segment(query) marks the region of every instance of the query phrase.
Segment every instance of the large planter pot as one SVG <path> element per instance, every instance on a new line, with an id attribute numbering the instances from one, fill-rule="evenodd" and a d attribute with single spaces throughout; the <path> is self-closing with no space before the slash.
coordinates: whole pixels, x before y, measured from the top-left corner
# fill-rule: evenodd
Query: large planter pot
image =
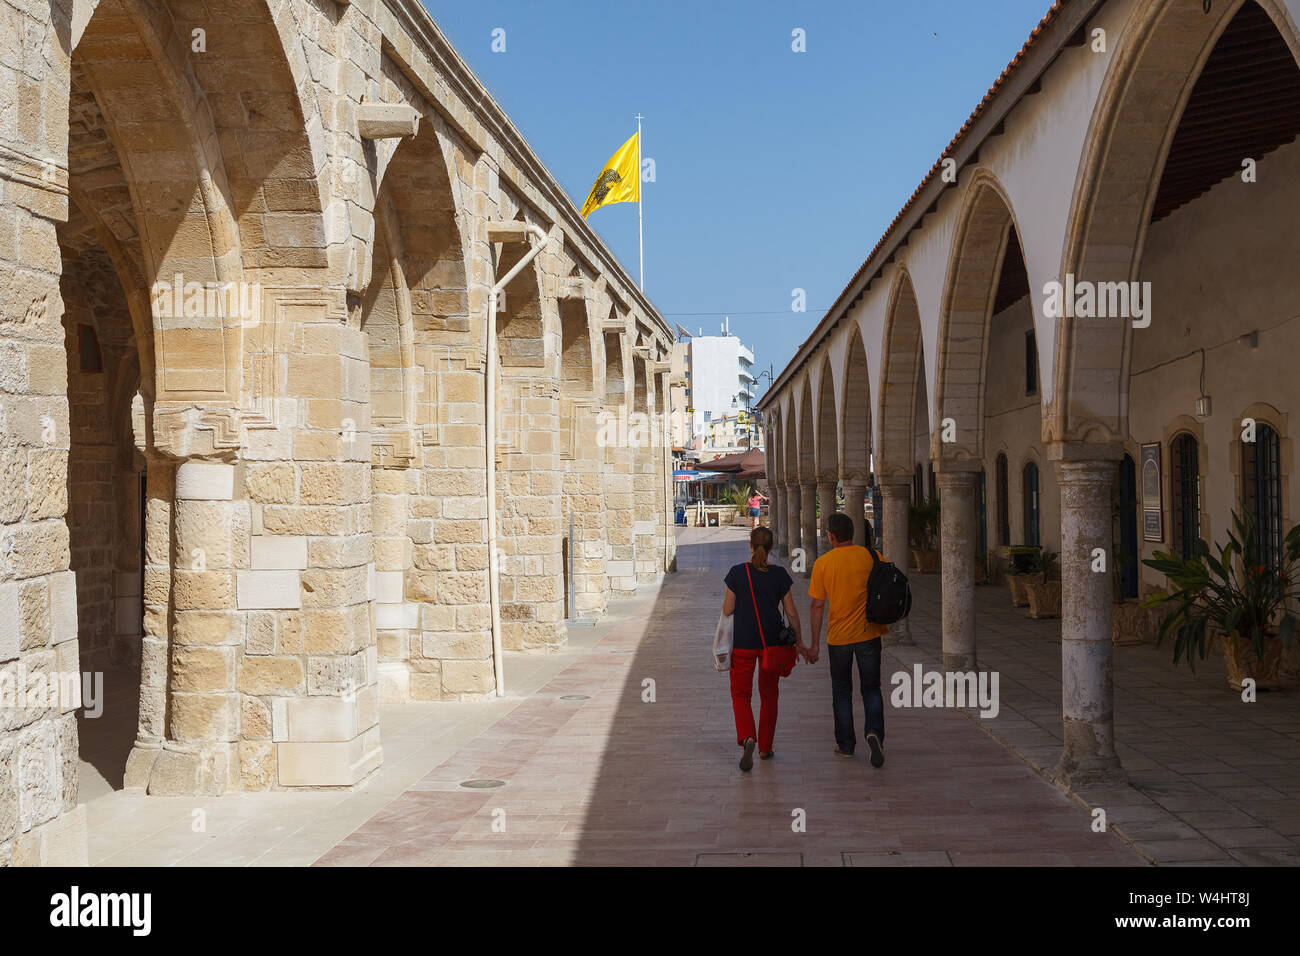
<path id="1" fill-rule="evenodd" d="M 1020 607 L 1028 606 L 1029 600 L 1026 588 L 1028 581 L 1028 576 L 1021 574 L 1008 574 L 1006 577 L 1013 606 Z"/>
<path id="2" fill-rule="evenodd" d="M 1040 619 L 1059 617 L 1061 612 L 1061 581 L 1047 581 L 1039 580 L 1026 582 L 1025 586 L 1031 618 Z"/>
<path id="3" fill-rule="evenodd" d="M 1158 623 L 1157 612 L 1153 609 L 1143 608 L 1138 601 L 1123 601 L 1113 605 L 1112 620 L 1112 643 L 1117 646 L 1138 645 L 1150 640 L 1154 640 L 1158 633 Z"/>
<path id="4" fill-rule="evenodd" d="M 914 564 L 919 573 L 926 574 L 936 573 L 939 569 L 940 559 L 940 552 L 936 550 L 922 550 L 913 548 L 912 553 Z"/>
<path id="5" fill-rule="evenodd" d="M 1267 640 L 1265 658 L 1261 661 L 1256 657 L 1253 645 L 1248 639 L 1240 637 L 1235 632 L 1223 639 L 1223 646 L 1229 686 L 1239 693 L 1243 688 L 1243 680 L 1253 677 L 1256 689 L 1274 689 L 1295 685 L 1297 676 L 1294 658 L 1297 645 L 1294 641 L 1291 650 L 1287 651 L 1279 638 Z"/>

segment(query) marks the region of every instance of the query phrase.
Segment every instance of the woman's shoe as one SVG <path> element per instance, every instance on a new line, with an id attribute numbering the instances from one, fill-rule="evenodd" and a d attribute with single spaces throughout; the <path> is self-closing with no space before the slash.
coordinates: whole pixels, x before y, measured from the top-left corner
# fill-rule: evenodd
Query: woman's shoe
<path id="1" fill-rule="evenodd" d="M 743 771 L 751 771 L 753 763 L 753 755 L 756 745 L 756 740 L 753 738 L 748 738 L 743 742 L 744 752 L 739 763 L 739 768 Z"/>
<path id="2" fill-rule="evenodd" d="M 761 760 L 771 760 L 774 755 L 774 751 L 761 752 L 760 750 L 759 756 Z"/>

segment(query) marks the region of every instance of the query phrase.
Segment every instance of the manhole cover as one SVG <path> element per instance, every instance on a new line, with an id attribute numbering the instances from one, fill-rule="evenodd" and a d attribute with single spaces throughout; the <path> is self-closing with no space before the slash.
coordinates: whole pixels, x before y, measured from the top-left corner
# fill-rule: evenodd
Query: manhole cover
<path id="1" fill-rule="evenodd" d="M 567 695 L 563 695 L 558 699 L 565 700 L 585 700 L 590 699 L 590 695 L 580 694 L 571 694 Z"/>
<path id="2" fill-rule="evenodd" d="M 474 779 L 461 782 L 460 786 L 465 788 L 474 789 L 489 789 L 505 786 L 505 781 L 497 779 Z"/>
<path id="3" fill-rule="evenodd" d="M 750 851 L 748 852 L 714 852 L 697 854 L 696 867 L 803 867 L 803 854 L 798 852 L 762 851 Z"/>

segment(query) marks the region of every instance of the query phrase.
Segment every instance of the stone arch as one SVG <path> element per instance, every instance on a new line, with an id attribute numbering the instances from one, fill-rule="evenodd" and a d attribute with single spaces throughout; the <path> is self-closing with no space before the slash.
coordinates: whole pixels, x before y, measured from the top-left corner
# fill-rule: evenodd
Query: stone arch
<path id="1" fill-rule="evenodd" d="M 458 142 L 436 120 L 422 119 L 416 136 L 400 143 L 383 166 L 375 212 L 377 221 L 388 215 L 393 236 L 389 249 L 398 248 L 409 296 L 413 327 L 419 339 L 437 344 L 484 347 L 479 329 L 484 323 L 471 321 L 467 278 L 464 212 L 468 204 L 457 193 L 454 169 L 463 152 Z M 535 296 L 535 281 L 530 288 L 526 280 L 513 290 L 528 296 Z M 512 265 L 523 252 L 513 249 Z M 498 330 L 503 326 L 499 315 Z"/>
<path id="2" fill-rule="evenodd" d="M 1093 114 L 1076 183 L 1060 275 L 1096 283 L 1138 281 L 1145 242 L 1162 177 L 1182 117 L 1203 68 L 1236 16 L 1252 7 L 1266 14 L 1295 58 L 1300 57 L 1300 38 L 1283 4 L 1277 0 L 1236 0 L 1212 5 L 1209 11 L 1189 0 L 1147 0 L 1134 13 L 1113 53 L 1114 59 Z M 1127 432 L 1131 323 L 1111 318 L 1058 318 L 1055 393 L 1045 416 L 1044 435 L 1051 441 L 1121 442 Z"/>
<path id="3" fill-rule="evenodd" d="M 924 414 L 924 382 L 923 345 L 919 311 L 910 275 L 902 268 L 895 280 L 886 314 L 881 382 L 879 442 L 877 472 L 880 476 L 912 478 L 916 452 L 916 427 L 920 424 L 928 425 L 928 414 L 925 423 L 918 423 L 918 413 Z"/>
<path id="4" fill-rule="evenodd" d="M 815 434 L 816 474 L 819 481 L 835 482 L 839 473 L 839 431 L 832 366 L 829 355 L 825 355 L 821 363 L 815 410 L 816 430 Z"/>
<path id="5" fill-rule="evenodd" d="M 504 307 L 499 306 L 497 316 L 498 353 L 502 373 L 507 376 L 541 375 L 546 366 L 545 337 L 545 312 L 541 294 L 541 282 L 537 259 L 532 262 L 519 272 L 506 286 Z M 527 251 L 526 243 L 502 243 L 499 248 L 494 276 L 503 277 L 513 269 Z"/>
<path id="6" fill-rule="evenodd" d="M 790 399 L 792 392 L 797 395 L 797 389 L 787 391 L 782 397 L 780 408 L 782 439 L 784 459 L 783 478 L 788 485 L 797 485 L 799 481 L 799 455 L 797 412 L 797 402 Z"/>
<path id="7" fill-rule="evenodd" d="M 199 82 L 176 45 L 179 28 L 166 9 L 149 8 L 140 0 L 103 0 L 90 19 L 71 59 L 69 157 L 70 189 L 85 212 L 105 225 L 138 279 L 151 289 L 155 356 L 155 384 L 159 400 L 237 403 L 240 392 L 240 330 L 237 322 L 210 315 L 213 299 L 200 290 L 243 280 L 243 266 L 233 193 L 212 114 L 201 95 Z M 188 283 L 199 283 L 200 295 L 189 294 Z"/>
<path id="8" fill-rule="evenodd" d="M 805 375 L 797 387 L 798 470 L 799 481 L 804 484 L 813 482 L 816 477 L 816 460 L 814 434 L 815 421 L 813 405 L 811 376 Z"/>
<path id="9" fill-rule="evenodd" d="M 998 307 L 1009 266 L 1017 276 L 1027 275 L 1015 219 L 1008 196 L 991 171 L 978 170 L 968 187 L 949 261 L 946 286 L 941 306 L 936 369 L 936 421 L 944 426 L 950 421 L 955 441 L 942 441 L 942 428 L 937 430 L 932 457 L 945 461 L 982 461 L 984 454 L 985 388 L 989 367 L 990 326 Z"/>
<path id="10" fill-rule="evenodd" d="M 844 480 L 855 479 L 866 481 L 871 472 L 872 429 L 870 371 L 864 343 L 860 330 L 855 326 L 851 331 L 844 365 L 842 394 L 840 478 Z"/>
<path id="11" fill-rule="evenodd" d="M 374 245 L 372 278 L 362 300 L 361 328 L 365 335 L 370 371 L 370 423 L 372 427 L 397 427 L 412 422 L 417 391 L 414 382 L 414 344 L 412 294 L 408 284 L 402 239 L 391 204 L 386 201 L 380 204 Z"/>

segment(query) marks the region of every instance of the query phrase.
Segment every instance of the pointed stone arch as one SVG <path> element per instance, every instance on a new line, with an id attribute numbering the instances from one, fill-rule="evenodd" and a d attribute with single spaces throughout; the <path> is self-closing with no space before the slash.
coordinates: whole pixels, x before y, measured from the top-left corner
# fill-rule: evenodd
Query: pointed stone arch
<path id="1" fill-rule="evenodd" d="M 833 368 L 829 355 L 825 355 L 821 361 L 816 390 L 815 415 L 816 426 L 815 431 L 816 477 L 820 482 L 835 481 L 839 473 L 839 428 Z"/>
<path id="2" fill-rule="evenodd" d="M 816 480 L 816 453 L 815 434 L 816 420 L 814 413 L 811 376 L 806 373 L 796 389 L 798 449 L 798 475 L 801 483 L 810 483 Z"/>
<path id="3" fill-rule="evenodd" d="M 859 328 L 855 325 L 849 333 L 849 342 L 844 361 L 842 380 L 840 478 L 845 481 L 867 481 L 871 472 L 871 454 L 873 446 L 870 371 L 865 345 Z"/>
<path id="4" fill-rule="evenodd" d="M 985 392 L 987 378 L 990 328 L 1008 255 L 1021 257 L 1014 265 L 1021 273 L 1025 272 L 1015 219 L 1007 194 L 991 171 L 978 170 L 969 184 L 953 245 L 941 308 L 936 367 L 936 420 L 942 426 L 935 430 L 931 457 L 946 464 L 983 460 Z M 944 428 L 950 425 L 953 441 L 943 441 Z"/>
<path id="5" fill-rule="evenodd" d="M 923 414 L 924 379 L 923 346 L 919 309 L 910 276 L 906 269 L 900 269 L 894 281 L 886 314 L 881 380 L 879 443 L 877 473 L 882 476 L 911 479 L 916 453 L 916 432 L 919 424 L 929 425 L 928 420 L 918 423 L 918 414 Z"/>

